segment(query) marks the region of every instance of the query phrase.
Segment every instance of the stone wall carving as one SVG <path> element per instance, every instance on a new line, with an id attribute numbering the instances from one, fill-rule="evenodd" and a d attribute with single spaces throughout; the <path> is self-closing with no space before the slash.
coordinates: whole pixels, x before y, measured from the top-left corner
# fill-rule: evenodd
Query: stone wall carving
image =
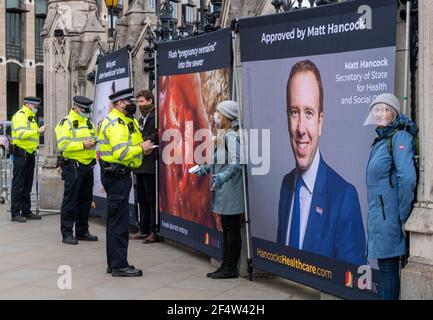
<path id="1" fill-rule="evenodd" d="M 45 113 L 45 122 L 49 128 L 45 135 L 44 160 L 41 181 L 41 207 L 48 209 L 59 209 L 61 201 L 63 184 L 55 169 L 58 153 L 54 131 L 55 125 L 69 112 L 73 95 L 83 95 L 93 99 L 93 83 L 86 81 L 86 75 L 95 69 L 96 57 L 101 52 L 102 43 L 107 41 L 104 29 L 98 18 L 95 0 L 50 0 L 48 13 L 42 33 L 44 44 L 44 76 L 45 82 L 44 91 Z M 62 30 L 64 35 L 55 34 L 55 30 Z"/>
<path id="2" fill-rule="evenodd" d="M 59 29 L 65 31 L 72 29 L 72 10 L 70 6 L 68 5 L 59 5 L 57 8 L 58 18 L 56 26 L 56 29 Z"/>

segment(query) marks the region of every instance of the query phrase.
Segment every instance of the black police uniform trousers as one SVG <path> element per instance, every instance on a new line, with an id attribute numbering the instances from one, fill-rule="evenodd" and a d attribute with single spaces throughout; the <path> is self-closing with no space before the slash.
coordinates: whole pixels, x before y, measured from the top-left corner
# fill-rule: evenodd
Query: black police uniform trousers
<path id="1" fill-rule="evenodd" d="M 155 227 L 156 213 L 156 178 L 155 174 L 136 174 L 137 184 L 137 193 L 138 201 L 140 208 L 140 222 L 139 227 L 142 234 L 156 233 Z"/>
<path id="2" fill-rule="evenodd" d="M 15 146 L 13 165 L 13 174 L 11 190 L 11 216 L 14 217 L 21 215 L 27 215 L 31 214 L 31 197 L 30 195 L 32 188 L 34 176 L 35 162 L 35 154 L 29 154 L 23 149 Z"/>
<path id="3" fill-rule="evenodd" d="M 62 166 L 62 178 L 64 181 L 64 194 L 61 209 L 61 233 L 63 238 L 70 236 L 73 236 L 73 228 L 75 223 L 75 236 L 80 236 L 88 233 L 89 226 L 88 224 L 89 212 L 91 208 L 93 189 L 93 169 L 91 165 L 85 165 L 73 160 L 68 160 L 66 164 Z"/>
<path id="4" fill-rule="evenodd" d="M 123 176 L 117 176 L 113 174 L 106 174 L 102 168 L 101 170 L 101 181 L 107 194 L 107 221 L 106 236 L 107 242 L 106 247 L 107 261 L 107 265 L 113 268 L 125 268 L 129 266 L 127 259 L 127 255 L 129 240 L 129 197 L 132 184 L 130 173 Z"/>

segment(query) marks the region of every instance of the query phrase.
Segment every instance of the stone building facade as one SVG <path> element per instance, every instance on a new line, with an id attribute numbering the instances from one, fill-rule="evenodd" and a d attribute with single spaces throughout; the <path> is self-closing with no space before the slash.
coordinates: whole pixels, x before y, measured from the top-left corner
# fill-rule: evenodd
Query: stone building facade
<path id="1" fill-rule="evenodd" d="M 44 59 L 43 63 L 45 111 L 45 122 L 51 129 L 63 117 L 69 107 L 72 96 L 78 94 L 93 98 L 93 83 L 88 79 L 88 75 L 95 71 L 97 55 L 108 51 L 110 47 L 119 48 L 129 45 L 134 67 L 133 73 L 135 89 L 148 88 L 148 76 L 143 72 L 144 64 L 144 48 L 148 45 L 146 35 L 154 31 L 156 22 L 155 1 L 149 0 L 123 1 L 122 16 L 116 21 L 116 34 L 113 41 L 108 41 L 107 30 L 109 23 L 108 11 L 100 1 L 90 0 L 50 0 L 45 24 L 42 31 Z M 418 13 L 419 17 L 419 60 L 417 120 L 420 128 L 421 156 L 421 168 L 417 202 L 406 227 L 410 234 L 410 255 L 409 263 L 402 273 L 402 299 L 423 298 L 433 299 L 433 132 L 429 126 L 433 119 L 431 91 L 433 93 L 433 23 L 433 9 L 426 0 L 420 0 Z M 57 151 L 55 145 L 53 130 L 48 131 L 45 138 L 45 159 L 41 184 L 41 207 L 56 209 L 60 207 L 62 183 L 54 168 Z M 223 0 L 219 24 L 224 27 L 229 25 L 233 18 L 275 13 L 271 1 L 261 0 Z M 189 22 L 197 16 L 199 0 L 182 0 L 176 4 L 174 14 L 178 19 L 178 27 L 185 15 L 184 22 Z M 399 18 L 398 27 L 396 75 L 404 75 L 405 22 Z M 6 50 L 2 44 L 0 50 L 0 116 L 6 117 L 6 111 L 1 109 L 4 104 L 6 91 L 1 80 L 6 71 Z M 29 63 L 35 50 L 30 48 L 25 50 L 28 55 L 25 60 L 29 67 L 24 75 L 30 84 L 35 74 Z M 404 76 L 396 76 L 396 96 L 403 97 Z M 35 94 L 33 85 L 23 84 L 23 94 Z M 0 25 L 4 23 L 4 1 L 0 5 Z M 0 31 L 0 44 L 4 43 L 4 34 Z M 33 6 L 27 0 L 25 5 Z"/>
<path id="2" fill-rule="evenodd" d="M 113 38 L 107 36 L 111 18 L 103 0 L 49 0 L 46 19 L 41 34 L 43 40 L 44 66 L 44 102 L 47 112 L 43 122 L 53 129 L 66 113 L 71 104 L 73 95 L 83 95 L 92 98 L 94 94 L 94 85 L 88 75 L 95 73 L 98 55 L 107 53 L 111 50 L 129 46 L 132 59 L 134 86 L 137 89 L 149 88 L 148 76 L 144 71 L 144 49 L 148 44 L 147 37 L 156 27 L 156 18 L 155 7 L 158 1 L 152 0 L 122 0 L 122 11 L 115 20 L 115 30 Z M 43 172 L 41 180 L 41 207 L 45 209 L 59 209 L 62 198 L 58 190 L 62 190 L 62 182 L 55 169 L 58 151 L 56 147 L 54 130 L 47 130 L 44 139 L 44 155 Z M 173 16 L 179 26 L 183 23 L 192 24 L 199 11 L 198 1 L 183 0 L 174 4 Z M 203 3 L 209 7 L 208 0 Z"/>
<path id="3" fill-rule="evenodd" d="M 9 120 L 19 107 L 23 97 L 30 95 L 44 99 L 44 70 L 42 29 L 48 14 L 48 6 L 49 0 L 2 0 L 0 4 L 0 121 Z M 95 3 L 98 16 L 105 31 L 110 27 L 108 10 L 103 0 L 96 0 Z M 127 10 L 130 0 L 120 0 L 119 8 L 114 12 L 115 20 L 122 17 Z M 40 123 L 44 121 L 44 112 L 39 112 Z M 155 3 L 155 0 L 149 0 L 149 4 Z"/>

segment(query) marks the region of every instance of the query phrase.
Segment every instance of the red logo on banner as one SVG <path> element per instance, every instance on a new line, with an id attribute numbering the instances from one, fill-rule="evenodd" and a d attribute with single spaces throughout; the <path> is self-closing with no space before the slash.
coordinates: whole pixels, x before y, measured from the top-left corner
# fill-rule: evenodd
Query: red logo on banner
<path id="1" fill-rule="evenodd" d="M 348 270 L 345 274 L 345 286 L 348 287 L 352 288 L 353 286 L 353 276 L 351 272 L 349 271 Z"/>
<path id="2" fill-rule="evenodd" d="M 204 243 L 205 245 L 217 248 L 221 248 L 221 242 L 214 238 L 207 232 L 204 235 Z"/>

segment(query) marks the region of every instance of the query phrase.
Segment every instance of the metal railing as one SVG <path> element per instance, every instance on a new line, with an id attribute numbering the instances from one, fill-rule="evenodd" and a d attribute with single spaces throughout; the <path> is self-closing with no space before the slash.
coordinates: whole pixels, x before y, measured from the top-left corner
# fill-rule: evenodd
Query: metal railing
<path id="1" fill-rule="evenodd" d="M 11 166 L 12 164 L 10 160 L 2 149 L 0 149 L 0 204 L 5 204 L 6 202 L 10 203 L 10 191 L 11 179 L 10 179 L 12 171 L 12 167 Z"/>
<path id="2" fill-rule="evenodd" d="M 8 204 L 7 212 L 11 211 L 10 210 L 10 204 L 11 200 L 10 195 L 12 182 L 13 172 L 13 161 L 9 155 L 4 153 L 0 150 L 0 204 Z M 42 157 L 39 157 L 39 151 L 36 155 L 35 171 L 31 196 L 32 211 L 36 213 L 40 212 L 40 175 L 42 171 Z"/>

